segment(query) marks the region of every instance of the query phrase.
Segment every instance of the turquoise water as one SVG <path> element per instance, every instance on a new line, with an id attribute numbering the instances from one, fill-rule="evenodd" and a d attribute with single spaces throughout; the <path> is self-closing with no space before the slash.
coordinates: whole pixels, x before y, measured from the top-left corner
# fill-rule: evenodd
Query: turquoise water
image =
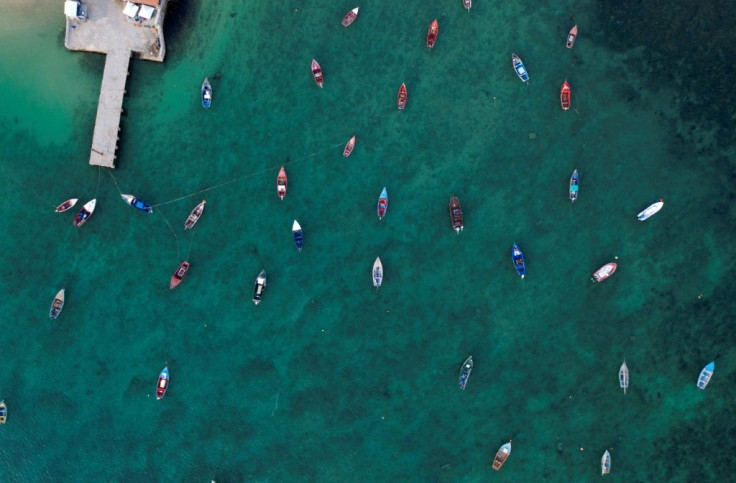
<path id="1" fill-rule="evenodd" d="M 416 481 L 590 481 L 600 476 L 600 456 L 609 448 L 615 481 L 727 481 L 734 463 L 733 281 L 733 149 L 720 143 L 713 119 L 682 119 L 676 69 L 654 83 L 647 44 L 625 48 L 607 43 L 608 14 L 591 3 L 503 5 L 478 0 L 468 14 L 460 2 L 410 0 L 361 5 L 360 17 L 346 30 L 338 22 L 354 5 L 324 1 L 277 3 L 224 1 L 173 1 L 167 23 L 165 64 L 132 61 L 116 171 L 108 172 L 87 165 L 104 56 L 65 51 L 61 7 L 0 6 L 0 89 L 8 94 L 0 118 L 3 152 L 2 319 L 0 395 L 9 405 L 8 423 L 0 428 L 0 473 L 9 481 Z M 74 211 L 55 215 L 53 207 L 71 196 L 99 200 L 93 218 L 79 230 L 71 226 Z M 451 229 L 446 203 L 458 195 L 465 214 L 465 231 L 457 237 Z M 152 216 L 137 212 L 120 201 L 118 188 L 157 205 Z M 527 275 L 523 282 L 514 272 L 509 251 L 514 242 L 526 252 Z M 255 278 L 262 267 L 268 271 L 268 286 L 260 306 L 250 303 Z M 513 452 L 500 473 L 489 469 L 493 454 L 511 438 Z M 46 317 L 52 297 L 65 286 L 67 305 L 57 322 Z M 206 212 L 192 233 L 182 230 L 188 211 L 206 198 Z M 595 269 L 614 259 L 620 268 L 602 285 L 588 280 Z M 694 386 L 701 367 L 716 358 L 716 371 L 706 392 Z M 201 109 L 198 88 L 206 75 L 215 89 L 212 110 Z M 511 69 L 511 51 L 525 60 L 532 82 L 522 85 Z M 476 364 L 465 392 L 457 388 L 460 365 L 471 353 Z M 581 174 L 580 198 L 572 206 L 567 197 L 567 179 L 575 167 Z M 165 399 L 155 400 L 156 377 L 165 364 L 172 374 Z M 290 188 L 283 202 L 276 197 L 275 180 L 279 166 L 286 165 Z M 176 291 L 168 291 L 169 279 L 184 258 L 193 266 Z M 566 78 L 573 88 L 573 110 L 561 111 L 558 90 Z M 376 255 L 384 261 L 384 285 L 376 292 L 369 275 Z M 666 201 L 661 213 L 641 224 L 635 214 L 660 198 Z M 617 385 L 617 369 L 626 358 L 632 381 L 626 397 Z M 389 214 L 380 222 L 374 208 L 383 185 L 390 194 Z M 305 249 L 298 254 L 289 231 L 294 218 L 304 227 Z M 436 17 L 441 29 L 433 52 L 424 47 L 427 26 Z M 563 47 L 573 12 L 581 33 L 573 51 Z M 318 89 L 308 69 L 313 57 L 322 64 L 326 87 Z M 401 82 L 409 88 L 407 111 L 399 114 L 394 101 Z M 355 133 L 358 143 L 350 159 L 341 157 L 343 145 Z"/>

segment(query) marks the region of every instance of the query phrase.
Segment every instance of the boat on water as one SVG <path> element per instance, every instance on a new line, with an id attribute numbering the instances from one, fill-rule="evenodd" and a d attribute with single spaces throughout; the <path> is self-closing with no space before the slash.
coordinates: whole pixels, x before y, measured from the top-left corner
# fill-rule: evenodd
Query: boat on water
<path id="1" fill-rule="evenodd" d="M 7 406 L 4 399 L 0 402 L 0 424 L 5 424 L 7 417 L 8 412 L 7 410 Z"/>
<path id="2" fill-rule="evenodd" d="M 511 450 L 511 440 L 509 442 L 501 446 L 497 452 L 492 463 L 492 469 L 499 470 L 506 461 L 510 454 Z"/>
<path id="3" fill-rule="evenodd" d="M 158 378 L 156 392 L 156 397 L 158 401 L 163 398 L 167 390 L 170 378 L 168 369 L 166 366 L 160 373 Z"/>
<path id="4" fill-rule="evenodd" d="M 605 475 L 610 473 L 611 465 L 611 458 L 610 454 L 608 450 L 606 450 L 602 457 L 601 462 L 601 467 L 602 475 Z"/>
<path id="5" fill-rule="evenodd" d="M 566 48 L 571 49 L 572 48 L 575 42 L 578 32 L 577 25 L 576 25 L 571 28 L 571 29 L 568 34 L 566 44 Z"/>
<path id="6" fill-rule="evenodd" d="M 63 309 L 65 300 L 65 289 L 62 288 L 56 295 L 53 300 L 51 306 L 49 316 L 52 319 L 57 319 Z"/>
<path id="7" fill-rule="evenodd" d="M 324 87 L 323 86 L 324 80 L 322 72 L 321 67 L 317 61 L 314 58 L 312 61 L 311 68 L 312 74 L 315 81 L 320 88 Z"/>
<path id="8" fill-rule="evenodd" d="M 641 212 L 637 216 L 639 221 L 644 221 L 652 216 L 661 210 L 663 206 L 663 199 L 660 199 L 658 202 L 654 203 Z"/>
<path id="9" fill-rule="evenodd" d="M 512 52 L 512 64 L 515 71 L 518 77 L 524 82 L 529 81 L 529 76 L 527 71 L 522 61 L 519 56 Z"/>
<path id="10" fill-rule="evenodd" d="M 96 198 L 86 203 L 83 207 L 78 213 L 75 217 L 73 221 L 74 226 L 81 227 L 89 218 L 93 214 L 96 204 Z"/>
<path id="11" fill-rule="evenodd" d="M 359 7 L 356 7 L 347 13 L 344 17 L 342 21 L 342 25 L 345 27 L 348 27 L 354 22 L 358 15 L 359 11 Z"/>
<path id="12" fill-rule="evenodd" d="M 595 282 L 601 282 L 612 275 L 616 271 L 617 267 L 616 263 L 611 262 L 604 265 L 594 272 L 591 280 Z"/>
<path id="13" fill-rule="evenodd" d="M 473 360 L 471 354 L 465 361 L 460 372 L 459 382 L 459 386 L 463 391 L 466 386 L 472 370 L 473 368 Z"/>
<path id="14" fill-rule="evenodd" d="M 349 157 L 353 150 L 355 145 L 356 138 L 355 134 L 347 143 L 344 149 L 343 154 L 344 157 Z"/>
<path id="15" fill-rule="evenodd" d="M 463 0 L 463 5 L 468 11 L 469 12 L 472 6 L 472 0 Z"/>
<path id="16" fill-rule="evenodd" d="M 698 389 L 705 389 L 708 384 L 709 383 L 714 371 L 714 360 L 705 366 L 701 371 L 698 378 L 697 385 Z"/>
<path id="17" fill-rule="evenodd" d="M 512 259 L 515 269 L 520 276 L 523 280 L 525 276 L 525 262 L 524 255 L 516 243 L 512 247 Z"/>
<path id="18" fill-rule="evenodd" d="M 377 206 L 377 212 L 380 220 L 385 216 L 388 206 L 388 196 L 387 192 L 386 187 L 383 187 L 382 191 L 379 196 Z"/>
<path id="19" fill-rule="evenodd" d="M 210 108 L 212 100 L 212 90 L 211 85 L 207 77 L 203 81 L 201 88 L 201 100 L 203 108 Z"/>
<path id="20" fill-rule="evenodd" d="M 560 94 L 560 98 L 561 104 L 563 110 L 569 110 L 571 103 L 571 89 L 569 84 L 566 79 L 561 86 Z"/>
<path id="21" fill-rule="evenodd" d="M 372 278 L 374 287 L 378 288 L 382 285 L 383 273 L 383 268 L 382 263 L 379 256 L 377 257 L 373 264 L 372 273 Z"/>
<path id="22" fill-rule="evenodd" d="M 265 269 L 262 269 L 256 279 L 254 288 L 253 303 L 257 306 L 261 301 L 261 299 L 266 286 L 266 274 Z"/>
<path id="23" fill-rule="evenodd" d="M 278 174 L 277 179 L 276 188 L 277 186 L 277 194 L 282 201 L 287 191 L 287 178 L 286 171 L 282 165 Z"/>
<path id="24" fill-rule="evenodd" d="M 629 385 L 629 370 L 626 364 L 625 359 L 620 368 L 619 373 L 619 383 L 625 394 L 627 389 Z"/>
<path id="25" fill-rule="evenodd" d="M 429 49 L 432 49 L 435 45 L 438 34 L 439 29 L 438 25 L 438 21 L 435 19 L 430 25 L 428 29 L 426 44 Z"/>
<path id="26" fill-rule="evenodd" d="M 406 107 L 408 95 L 407 88 L 405 84 L 406 83 L 402 83 L 399 89 L 397 97 L 397 106 L 400 111 L 403 111 Z"/>
<path id="27" fill-rule="evenodd" d="M 578 198 L 579 184 L 579 177 L 578 170 L 575 168 L 570 178 L 569 185 L 569 197 L 572 203 Z"/>
<path id="28" fill-rule="evenodd" d="M 64 212 L 70 209 L 77 203 L 78 199 L 77 198 L 74 198 L 67 200 L 62 203 L 58 206 L 56 207 L 55 212 L 58 213 Z"/>
<path id="29" fill-rule="evenodd" d="M 202 215 L 207 200 L 202 200 L 202 202 L 197 205 L 190 213 L 184 224 L 184 230 L 193 228 Z"/>
<path id="30" fill-rule="evenodd" d="M 173 289 L 179 285 L 182 281 L 184 277 L 187 273 L 190 267 L 190 263 L 187 261 L 183 261 L 179 266 L 176 271 L 172 276 L 170 280 L 170 289 Z"/>
<path id="31" fill-rule="evenodd" d="M 295 219 L 292 226 L 292 232 L 295 244 L 299 252 L 301 252 L 303 245 L 303 234 L 302 229 L 299 223 Z"/>
<path id="32" fill-rule="evenodd" d="M 147 213 L 153 213 L 153 207 L 148 203 L 142 200 L 137 199 L 135 196 L 128 194 L 121 194 L 122 199 L 128 204 L 138 210 Z"/>
<path id="33" fill-rule="evenodd" d="M 457 197 L 451 196 L 449 203 L 449 210 L 453 231 L 454 229 L 458 235 L 463 229 L 464 227 L 463 214 L 460 203 Z"/>

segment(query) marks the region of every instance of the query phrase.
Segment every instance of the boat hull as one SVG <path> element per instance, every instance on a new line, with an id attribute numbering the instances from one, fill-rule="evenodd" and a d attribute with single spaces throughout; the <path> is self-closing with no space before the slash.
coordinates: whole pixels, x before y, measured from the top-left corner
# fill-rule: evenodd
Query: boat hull
<path id="1" fill-rule="evenodd" d="M 356 7 L 346 14 L 341 22 L 344 27 L 348 27 L 354 22 L 358 15 L 359 11 L 359 7 Z"/>
<path id="2" fill-rule="evenodd" d="M 55 210 L 56 213 L 61 213 L 66 211 L 70 209 L 77 203 L 78 199 L 69 199 L 64 202 L 58 206 Z"/>
<path id="3" fill-rule="evenodd" d="M 281 167 L 277 177 L 277 181 L 276 186 L 277 190 L 277 194 L 282 201 L 285 196 L 287 191 L 288 179 L 284 167 Z"/>
<path id="4" fill-rule="evenodd" d="M 560 98 L 561 106 L 563 110 L 569 110 L 571 103 L 571 89 L 569 84 L 566 79 L 561 86 L 560 94 Z"/>
<path id="5" fill-rule="evenodd" d="M 644 221 L 651 217 L 657 213 L 662 209 L 663 205 L 663 201 L 661 198 L 659 202 L 654 203 L 638 214 L 637 217 L 639 221 Z"/>
<path id="6" fill-rule="evenodd" d="M 142 200 L 137 199 L 135 196 L 128 194 L 122 194 L 121 196 L 127 204 L 140 211 L 147 213 L 153 213 L 153 207 L 148 203 Z"/>
<path id="7" fill-rule="evenodd" d="M 606 450 L 602 457 L 601 462 L 601 467 L 602 475 L 605 475 L 610 473 L 611 465 L 611 458 L 610 454 L 608 450 Z"/>
<path id="8" fill-rule="evenodd" d="M 522 82 L 529 82 L 529 76 L 527 71 L 521 59 L 517 55 L 512 53 L 512 64 L 515 71 L 518 76 Z"/>
<path id="9" fill-rule="evenodd" d="M 57 294 L 52 302 L 50 310 L 49 317 L 54 320 L 58 318 L 63 309 L 65 300 L 65 289 L 61 289 Z"/>
<path id="10" fill-rule="evenodd" d="M 347 143 L 344 149 L 343 154 L 344 157 L 349 157 L 353 150 L 355 145 L 356 140 L 356 136 L 353 136 Z"/>
<path id="11" fill-rule="evenodd" d="M 188 272 L 190 265 L 188 261 L 183 261 L 179 266 L 176 271 L 172 276 L 170 280 L 170 289 L 173 289 L 179 285 L 182 281 L 185 276 Z"/>
<path id="12" fill-rule="evenodd" d="M 294 241 L 297 248 L 300 253 L 303 246 L 303 233 L 302 229 L 297 220 L 294 220 L 292 228 L 292 232 Z"/>
<path id="13" fill-rule="evenodd" d="M 578 171 L 579 170 L 575 169 L 572 174 L 570 178 L 569 185 L 569 197 L 572 203 L 577 200 L 579 189 L 579 176 Z"/>
<path id="14" fill-rule="evenodd" d="M 516 243 L 512 247 L 512 261 L 514 265 L 515 269 L 521 278 L 524 279 L 525 275 L 525 262 L 524 255 Z"/>
<path id="15" fill-rule="evenodd" d="M 706 388 L 712 377 L 714 370 L 714 360 L 704 367 L 701 371 L 698 378 L 697 387 L 702 390 Z"/>
<path id="16" fill-rule="evenodd" d="M 400 111 L 405 110 L 408 98 L 408 91 L 404 82 L 399 89 L 397 96 L 397 106 Z"/>
<path id="17" fill-rule="evenodd" d="M 472 0 L 463 0 L 463 5 L 468 11 L 469 12 L 472 6 Z"/>
<path id="18" fill-rule="evenodd" d="M 459 381 L 459 387 L 464 390 L 468 382 L 471 372 L 473 368 L 473 361 L 472 355 L 467 358 L 463 364 L 460 374 Z"/>
<path id="19" fill-rule="evenodd" d="M 80 227 L 90 218 L 93 213 L 96 206 L 96 198 L 86 203 L 83 207 L 78 213 L 75 217 L 73 221 L 74 226 Z"/>
<path id="20" fill-rule="evenodd" d="M 464 228 L 464 223 L 463 214 L 460 203 L 457 197 L 452 196 L 449 202 L 449 212 L 451 220 L 451 225 L 458 235 Z"/>
<path id="21" fill-rule="evenodd" d="M 566 48 L 571 49 L 573 46 L 575 42 L 577 35 L 578 32 L 577 25 L 576 25 L 571 28 L 571 29 L 568 34 L 568 36 L 566 42 Z"/>
<path id="22" fill-rule="evenodd" d="M 311 65 L 312 75 L 317 85 L 321 88 L 323 88 L 324 78 L 322 72 L 321 67 L 314 58 Z"/>
<path id="23" fill-rule="evenodd" d="M 211 85 L 208 80 L 208 78 L 205 78 L 202 85 L 201 90 L 201 100 L 203 108 L 210 108 L 212 100 L 212 90 Z"/>
<path id="24" fill-rule="evenodd" d="M 616 271 L 617 267 L 617 263 L 608 263 L 597 270 L 593 273 L 592 280 L 595 282 L 601 282 L 609 277 Z"/>
<path id="25" fill-rule="evenodd" d="M 265 270 L 261 270 L 256 280 L 254 288 L 253 303 L 257 306 L 261 301 L 261 299 L 266 286 L 266 274 Z"/>
<path id="26" fill-rule="evenodd" d="M 432 49 L 435 45 L 438 34 L 439 29 L 437 20 L 435 19 L 430 25 L 428 30 L 426 44 L 429 49 Z"/>
<path id="27" fill-rule="evenodd" d="M 625 360 L 620 368 L 619 375 L 619 380 L 620 386 L 623 390 L 625 395 L 627 389 L 629 385 L 629 371 L 625 362 Z"/>
<path id="28" fill-rule="evenodd" d="M 3 400 L 1 401 L 0 402 L 0 424 L 5 424 L 7 419 L 8 409 L 7 411 L 7 406 L 4 400 Z"/>
<path id="29" fill-rule="evenodd" d="M 184 229 L 192 229 L 198 221 L 202 215 L 207 200 L 202 200 L 202 202 L 197 205 L 190 213 L 184 225 Z"/>
<path id="30" fill-rule="evenodd" d="M 495 470 L 500 470 L 500 469 L 509 457 L 511 450 L 511 441 L 500 447 L 495 456 L 491 467 Z"/>
<path id="31" fill-rule="evenodd" d="M 162 399 L 167 391 L 170 378 L 168 368 L 164 368 L 161 372 L 157 381 L 156 396 L 157 400 Z"/>
<path id="32" fill-rule="evenodd" d="M 379 256 L 374 262 L 372 270 L 372 277 L 374 288 L 375 286 L 377 290 L 382 285 L 383 273 L 383 268 L 382 263 Z"/>
<path id="33" fill-rule="evenodd" d="M 377 205 L 377 213 L 380 221 L 386 214 L 388 206 L 388 197 L 386 188 L 384 187 L 379 197 Z"/>

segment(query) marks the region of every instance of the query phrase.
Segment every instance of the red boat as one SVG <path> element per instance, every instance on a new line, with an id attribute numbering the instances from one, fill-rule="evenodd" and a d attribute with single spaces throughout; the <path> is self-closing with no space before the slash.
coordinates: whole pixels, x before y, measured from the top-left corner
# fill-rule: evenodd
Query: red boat
<path id="1" fill-rule="evenodd" d="M 569 32 L 566 43 L 566 48 L 571 49 L 572 48 L 575 42 L 578 32 L 577 25 L 576 25 L 572 27 L 572 28 Z"/>
<path id="2" fill-rule="evenodd" d="M 356 137 L 354 135 L 348 142 L 345 147 L 343 152 L 343 156 L 345 157 L 349 157 L 353 150 L 354 149 Z"/>
<path id="3" fill-rule="evenodd" d="M 601 282 L 610 276 L 616 271 L 617 267 L 617 263 L 609 263 L 599 268 L 596 272 L 595 271 L 591 280 L 595 282 Z"/>
<path id="4" fill-rule="evenodd" d="M 314 79 L 318 86 L 321 88 L 323 87 L 323 83 L 324 81 L 321 68 L 315 59 L 312 60 L 311 68 Z"/>
<path id="5" fill-rule="evenodd" d="M 463 0 L 463 4 L 465 8 L 466 8 L 469 12 L 472 5 L 472 0 Z"/>
<path id="6" fill-rule="evenodd" d="M 561 105 L 563 110 L 567 110 L 570 108 L 571 100 L 571 89 L 569 84 L 566 79 L 561 86 L 560 97 Z"/>
<path id="7" fill-rule="evenodd" d="M 74 198 L 75 199 L 71 199 L 67 200 L 58 206 L 55 210 L 55 212 L 59 213 L 64 212 L 70 209 L 77 203 L 78 199 Z"/>
<path id="8" fill-rule="evenodd" d="M 354 22 L 358 15 L 359 10 L 358 6 L 350 11 L 346 14 L 342 21 L 342 25 L 345 27 L 349 26 Z"/>
<path id="9" fill-rule="evenodd" d="M 437 20 L 435 19 L 430 25 L 428 30 L 427 39 L 427 46 L 430 50 L 434 47 L 437 37 L 439 29 Z"/>
<path id="10" fill-rule="evenodd" d="M 405 83 L 402 83 L 398 92 L 397 101 L 397 106 L 400 111 L 404 110 L 406 106 L 408 94 L 407 89 Z"/>
<path id="11" fill-rule="evenodd" d="M 169 372 L 166 366 L 161 372 L 158 379 L 156 393 L 156 397 L 158 401 L 163 398 L 165 394 L 168 387 L 169 379 Z"/>
<path id="12" fill-rule="evenodd" d="M 287 176 L 284 167 L 281 167 L 277 177 L 277 193 L 281 200 L 283 200 L 287 190 Z"/>
<path id="13" fill-rule="evenodd" d="M 182 280 L 187 273 L 190 267 L 189 261 L 183 261 L 180 265 L 175 273 L 171 278 L 170 283 L 170 289 L 177 287 L 182 281 Z"/>

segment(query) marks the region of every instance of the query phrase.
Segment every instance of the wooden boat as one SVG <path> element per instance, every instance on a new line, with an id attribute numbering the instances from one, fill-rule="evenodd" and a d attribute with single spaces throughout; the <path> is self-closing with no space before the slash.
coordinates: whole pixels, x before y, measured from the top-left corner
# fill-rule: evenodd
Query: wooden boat
<path id="1" fill-rule="evenodd" d="M 601 462 L 601 467 L 602 475 L 605 475 L 610 473 L 611 465 L 611 458 L 610 454 L 608 450 L 606 450 L 602 457 Z"/>
<path id="2" fill-rule="evenodd" d="M 529 76 L 523 63 L 519 57 L 514 53 L 512 53 L 512 64 L 515 71 L 518 77 L 524 82 L 529 81 Z"/>
<path id="3" fill-rule="evenodd" d="M 627 389 L 629 385 L 629 370 L 624 360 L 620 368 L 619 375 L 619 380 L 620 386 L 623 390 L 625 395 Z"/>
<path id="4" fill-rule="evenodd" d="M 161 372 L 158 378 L 157 386 L 156 391 L 156 397 L 158 401 L 163 398 L 167 390 L 170 378 L 169 373 L 167 366 Z"/>
<path id="5" fill-rule="evenodd" d="M 510 454 L 511 450 L 511 440 L 509 442 L 501 446 L 497 452 L 494 458 L 492 465 L 493 469 L 499 470 L 506 461 Z"/>
<path id="6" fill-rule="evenodd" d="M 388 204 L 388 197 L 386 187 L 384 187 L 379 197 L 377 205 L 377 211 L 380 221 L 385 215 L 387 210 Z"/>
<path id="7" fill-rule="evenodd" d="M 211 85 L 207 77 L 203 81 L 201 88 L 201 96 L 202 106 L 205 108 L 210 108 L 212 100 L 212 90 Z"/>
<path id="8" fill-rule="evenodd" d="M 89 218 L 93 214 L 96 204 L 96 198 L 86 203 L 83 207 L 78 213 L 75 217 L 73 221 L 74 226 L 81 227 Z"/>
<path id="9" fill-rule="evenodd" d="M 463 364 L 460 374 L 459 381 L 459 385 L 462 390 L 464 390 L 466 386 L 472 370 L 473 368 L 473 362 L 472 355 L 467 358 Z"/>
<path id="10" fill-rule="evenodd" d="M 523 280 L 525 276 L 525 264 L 524 255 L 516 243 L 512 247 L 512 261 L 517 272 L 520 276 Z"/>
<path id="11" fill-rule="evenodd" d="M 282 201 L 287 191 L 287 176 L 284 167 L 282 166 L 278 174 L 277 179 L 277 194 Z"/>
<path id="12" fill-rule="evenodd" d="M 382 263 L 379 256 L 375 261 L 372 269 L 372 273 L 373 285 L 378 289 L 382 285 L 383 273 L 383 268 Z"/>
<path id="13" fill-rule="evenodd" d="M 572 174 L 570 178 L 569 185 L 569 197 L 572 203 L 576 200 L 578 196 L 579 186 L 579 177 L 577 169 L 575 169 Z"/>
<path id="14" fill-rule="evenodd" d="M 451 220 L 452 227 L 456 232 L 458 234 L 463 230 L 464 226 L 463 218 L 463 214 L 460 203 L 457 197 L 451 196 L 449 203 L 449 212 Z"/>
<path id="15" fill-rule="evenodd" d="M 202 200 L 202 202 L 197 205 L 191 212 L 185 222 L 184 229 L 189 229 L 193 228 L 202 215 L 207 200 Z"/>
<path id="16" fill-rule="evenodd" d="M 295 244 L 299 252 L 301 252 L 303 245 L 303 234 L 302 229 L 299 223 L 295 219 L 292 228 L 292 232 Z"/>
<path id="17" fill-rule="evenodd" d="M 709 382 L 713 374 L 714 370 L 714 360 L 705 366 L 701 371 L 698 378 L 697 385 L 698 389 L 705 389 Z"/>
<path id="18" fill-rule="evenodd" d="M 184 277 L 187 273 L 190 267 L 190 263 L 187 261 L 183 261 L 179 266 L 175 273 L 172 276 L 170 280 L 170 289 L 177 287 L 182 281 Z"/>
<path id="19" fill-rule="evenodd" d="M 5 400 L 1 400 L 3 401 L 0 401 L 0 424 L 5 424 L 7 417 L 8 412 L 7 409 L 7 405 L 5 404 Z"/>
<path id="20" fill-rule="evenodd" d="M 408 95 L 407 89 L 405 83 L 402 83 L 399 89 L 397 97 L 397 106 L 400 111 L 404 110 L 406 106 Z"/>
<path id="21" fill-rule="evenodd" d="M 347 143 L 344 149 L 343 154 L 344 157 L 349 157 L 353 150 L 355 145 L 356 136 L 354 135 Z"/>
<path id="22" fill-rule="evenodd" d="M 266 274 L 265 269 L 262 269 L 257 278 L 255 282 L 254 292 L 253 299 L 252 298 L 254 304 L 257 305 L 261 302 L 261 298 L 265 289 L 266 285 Z"/>
<path id="23" fill-rule="evenodd" d="M 314 58 L 311 65 L 311 70 L 315 81 L 320 88 L 322 88 L 324 81 L 322 71 L 320 66 Z"/>
<path id="24" fill-rule="evenodd" d="M 349 26 L 354 22 L 358 15 L 359 11 L 359 7 L 356 7 L 347 13 L 344 17 L 342 21 L 342 24 L 345 28 Z"/>
<path id="25" fill-rule="evenodd" d="M 639 221 L 644 221 L 660 211 L 663 206 L 663 199 L 660 199 L 659 202 L 654 203 L 641 212 L 637 215 Z"/>
<path id="26" fill-rule="evenodd" d="M 429 49 L 431 49 L 434 47 L 438 34 L 439 29 L 437 20 L 435 19 L 430 25 L 428 30 L 426 44 Z"/>
<path id="27" fill-rule="evenodd" d="M 463 0 L 463 5 L 468 11 L 469 12 L 472 6 L 472 0 Z"/>
<path id="28" fill-rule="evenodd" d="M 571 29 L 568 34 L 566 44 L 566 48 L 571 49 L 572 48 L 575 42 L 578 32 L 577 25 L 576 25 L 571 28 Z"/>
<path id="29" fill-rule="evenodd" d="M 55 209 L 55 212 L 58 213 L 64 212 L 70 209 L 77 203 L 78 199 L 74 198 L 65 201 L 61 204 Z"/>
<path id="30" fill-rule="evenodd" d="M 65 300 L 65 289 L 61 289 L 56 295 L 51 305 L 49 316 L 52 319 L 57 319 L 63 309 Z"/>
<path id="31" fill-rule="evenodd" d="M 563 110 L 569 110 L 571 103 L 571 89 L 569 84 L 566 79 L 561 86 L 560 97 L 561 105 Z"/>
<path id="32" fill-rule="evenodd" d="M 137 199 L 135 196 L 128 194 L 122 194 L 121 196 L 126 203 L 140 211 L 147 213 L 153 213 L 153 207 L 148 203 L 142 200 Z"/>
<path id="33" fill-rule="evenodd" d="M 608 263 L 601 267 L 595 271 L 591 280 L 595 282 L 601 282 L 610 276 L 616 271 L 617 267 L 617 263 Z"/>

